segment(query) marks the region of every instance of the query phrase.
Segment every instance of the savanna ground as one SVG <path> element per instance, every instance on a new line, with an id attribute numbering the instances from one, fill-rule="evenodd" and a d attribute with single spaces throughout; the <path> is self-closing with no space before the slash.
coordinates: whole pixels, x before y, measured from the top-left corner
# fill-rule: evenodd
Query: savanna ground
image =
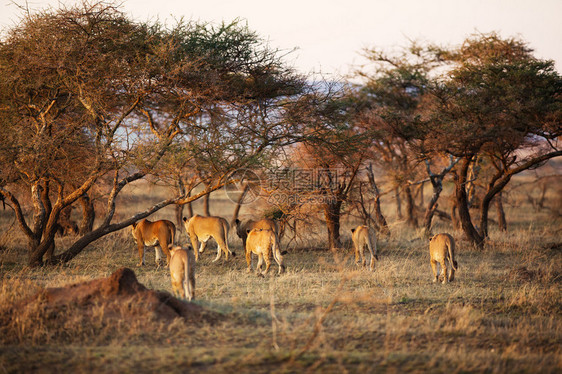
<path id="1" fill-rule="evenodd" d="M 10 228 L 13 218 L 9 209 L 1 212 L 0 291 L 0 372 L 186 372 L 192 370 L 207 372 L 462 372 L 509 373 L 520 372 L 560 372 L 562 368 L 562 306 L 561 302 L 562 262 L 562 218 L 551 210 L 537 207 L 540 192 L 535 185 L 520 184 L 507 198 L 508 233 L 500 233 L 492 223 L 490 239 L 484 251 L 471 248 L 458 232 L 452 231 L 448 223 L 437 221 L 435 231 L 451 231 L 457 242 L 457 259 L 460 267 L 454 282 L 445 285 L 432 283 L 427 241 L 400 223 L 391 224 L 392 238 L 379 238 L 379 260 L 373 273 L 354 266 L 348 230 L 358 221 L 346 220 L 342 229 L 345 248 L 337 252 L 325 251 L 322 226 L 312 227 L 317 234 L 290 245 L 286 257 L 287 273 L 278 277 L 275 263 L 265 279 L 247 273 L 240 240 L 231 233 L 230 242 L 239 255 L 234 259 L 212 263 L 215 247 L 208 248 L 197 265 L 196 304 L 221 315 L 217 320 L 190 325 L 178 319 L 169 324 L 149 315 L 108 321 L 103 319 L 104 309 L 94 310 L 88 318 L 75 314 L 71 306 L 61 314 L 51 315 L 38 308 L 7 319 L 5 311 L 45 287 L 57 287 L 107 276 L 123 266 L 133 269 L 139 281 L 150 289 L 172 291 L 166 268 L 157 268 L 153 262 L 154 251 L 148 251 L 147 266 L 138 269 L 136 247 L 128 229 L 101 239 L 67 265 L 32 269 L 25 267 L 26 257 L 25 241 L 14 227 Z M 233 206 L 217 195 L 212 202 L 212 213 L 229 219 Z M 546 202 L 551 206 L 560 205 L 559 184 L 554 183 L 548 190 Z M 139 190 L 132 193 L 130 209 L 142 208 Z M 173 218 L 172 211 L 166 210 L 151 218 Z M 244 205 L 242 215 L 252 215 L 252 208 Z M 71 238 L 61 238 L 58 246 L 69 245 Z M 180 227 L 180 243 L 186 243 L 185 231 Z M 156 194 L 156 190 L 143 190 L 144 196 Z M 393 208 L 389 205 L 384 208 L 390 218 Z"/>

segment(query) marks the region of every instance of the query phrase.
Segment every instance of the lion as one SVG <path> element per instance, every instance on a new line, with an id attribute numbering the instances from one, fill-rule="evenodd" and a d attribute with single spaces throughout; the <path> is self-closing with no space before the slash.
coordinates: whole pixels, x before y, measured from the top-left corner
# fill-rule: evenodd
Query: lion
<path id="1" fill-rule="evenodd" d="M 244 250 L 245 250 L 248 233 L 248 230 L 257 229 L 271 229 L 279 239 L 279 232 L 278 227 L 276 222 L 270 219 L 265 218 L 260 220 L 247 220 L 243 222 L 238 219 L 235 220 L 236 228 L 236 233 L 238 237 L 242 240 Z"/>
<path id="2" fill-rule="evenodd" d="M 166 265 L 169 265 L 171 255 L 169 250 L 169 246 L 174 244 L 176 228 L 172 222 L 167 220 L 160 220 L 152 222 L 146 219 L 140 221 L 132 224 L 132 234 L 137 243 L 140 260 L 138 266 L 143 266 L 145 263 L 145 246 L 155 247 L 155 262 L 159 267 L 162 256 L 162 250 L 166 255 Z"/>
<path id="3" fill-rule="evenodd" d="M 226 256 L 226 261 L 230 252 L 234 258 L 237 254 L 229 249 L 228 242 L 229 225 L 225 218 L 214 216 L 205 217 L 197 214 L 189 219 L 183 217 L 185 229 L 191 241 L 196 261 L 198 261 L 199 253 L 203 253 L 205 249 L 208 240 L 212 237 L 216 242 L 218 246 L 217 251 L 217 255 L 213 262 L 218 261 L 221 257 L 222 251 L 224 251 Z"/>
<path id="4" fill-rule="evenodd" d="M 251 261 L 251 253 L 258 255 L 258 262 L 256 268 L 256 274 L 263 276 L 268 273 L 271 263 L 270 259 L 272 254 L 279 267 L 278 274 L 284 273 L 285 269 L 282 255 L 287 253 L 285 252 L 281 252 L 277 236 L 274 230 L 270 229 L 264 229 L 257 228 L 253 229 L 247 229 L 247 236 L 245 253 L 248 266 L 248 272 L 252 272 Z M 266 265 L 265 271 L 261 272 L 261 267 L 264 260 Z"/>
<path id="5" fill-rule="evenodd" d="M 454 280 L 454 272 L 459 268 L 454 254 L 455 248 L 455 242 L 452 236 L 446 233 L 442 233 L 434 236 L 430 240 L 429 246 L 430 256 L 430 261 L 434 277 L 433 282 L 437 282 L 439 277 L 438 265 L 439 263 L 443 273 L 443 284 Z M 447 261 L 450 265 L 449 274 L 447 272 Z"/>
<path id="6" fill-rule="evenodd" d="M 362 266 L 366 266 L 366 256 L 364 256 L 364 250 L 365 246 L 368 248 L 371 255 L 369 267 L 370 271 L 374 271 L 375 265 L 375 260 L 378 261 L 378 255 L 376 237 L 375 233 L 373 229 L 365 225 L 361 225 L 356 228 L 351 229 L 352 235 L 352 240 L 354 245 L 355 253 L 355 263 L 359 265 L 359 257 L 361 258 L 361 262 Z"/>
<path id="7" fill-rule="evenodd" d="M 172 287 L 174 296 L 188 299 L 190 301 L 195 298 L 195 258 L 193 252 L 189 249 L 191 248 L 185 249 L 179 246 L 175 246 L 170 248 L 171 255 L 170 266 L 169 265 Z"/>

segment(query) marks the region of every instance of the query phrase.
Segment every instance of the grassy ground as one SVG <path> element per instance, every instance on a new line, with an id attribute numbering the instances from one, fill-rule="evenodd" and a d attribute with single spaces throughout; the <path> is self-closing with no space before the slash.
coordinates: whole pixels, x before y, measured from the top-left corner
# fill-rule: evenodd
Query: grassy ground
<path id="1" fill-rule="evenodd" d="M 191 369 L 212 373 L 327 372 L 480 372 L 492 373 L 537 372 L 556 373 L 562 370 L 562 319 L 561 288 L 562 276 L 561 222 L 547 214 L 533 213 L 532 217 L 511 218 L 508 234 L 493 231 L 485 251 L 474 250 L 456 232 L 458 269 L 455 282 L 445 285 L 432 283 L 427 244 L 400 224 L 393 225 L 393 238 L 379 240 L 380 258 L 374 273 L 355 267 L 349 247 L 338 252 L 331 252 L 309 242 L 286 255 L 287 274 L 276 276 L 276 264 L 265 279 L 246 272 L 239 240 L 230 238 L 239 256 L 226 262 L 211 263 L 215 247 L 209 248 L 197 266 L 196 304 L 224 315 L 218 323 L 189 326 L 179 320 L 168 325 L 148 317 L 104 325 L 95 316 L 103 315 L 103 310 L 95 311 L 91 320 L 55 316 L 23 315 L 18 320 L 0 325 L 0 372 L 185 372 Z M 60 286 L 106 276 L 122 266 L 131 267 L 145 287 L 171 291 L 168 271 L 153 265 L 153 250 L 147 257 L 148 266 L 137 268 L 136 248 L 127 229 L 96 242 L 68 265 L 52 268 L 29 269 L 24 267 L 26 256 L 24 243 L 14 234 L 0 250 L 0 305 L 4 308 L 35 293 L 40 287 Z"/>

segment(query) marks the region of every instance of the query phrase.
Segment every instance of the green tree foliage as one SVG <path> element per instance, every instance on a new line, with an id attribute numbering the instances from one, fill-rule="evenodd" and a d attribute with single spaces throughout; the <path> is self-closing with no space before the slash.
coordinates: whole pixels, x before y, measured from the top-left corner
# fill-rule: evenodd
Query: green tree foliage
<path id="1" fill-rule="evenodd" d="M 255 159 L 278 142 L 288 130 L 283 124 L 279 101 L 286 106 L 305 88 L 304 79 L 285 66 L 278 52 L 269 48 L 257 35 L 238 21 L 216 26 L 203 23 L 181 21 L 171 29 L 157 23 L 139 23 L 128 18 L 115 4 L 86 2 L 70 8 L 52 9 L 24 16 L 17 26 L 7 32 L 0 45 L 0 118 L 5 141 L 0 150 L 1 179 L 0 192 L 16 211 L 20 227 L 29 239 L 29 264 L 40 265 L 45 254 L 50 262 L 69 261 L 88 244 L 106 234 L 121 229 L 171 203 L 186 203 L 202 196 L 174 196 L 120 222 L 113 222 L 117 196 L 127 184 L 150 175 L 158 177 L 174 168 L 204 167 L 213 181 L 203 194 L 222 186 L 229 171 Z M 54 238 L 60 211 L 94 188 L 103 191 L 107 208 L 98 227 L 83 235 L 62 254 L 54 256 Z M 23 205 L 30 202 L 33 212 L 33 223 L 29 224 Z M 276 114 L 275 121 L 270 120 L 272 112 Z"/>
<path id="2" fill-rule="evenodd" d="M 435 91 L 438 98 L 435 102 L 430 130 L 433 135 L 432 148 L 445 151 L 461 158 L 460 165 L 456 172 L 456 194 L 463 230 L 474 244 L 481 246 L 487 234 L 487 215 L 490 202 L 507 184 L 513 175 L 530 168 L 540 166 L 545 160 L 562 155 L 559 138 L 562 133 L 561 118 L 562 110 L 562 77 L 555 71 L 553 62 L 535 58 L 526 43 L 517 39 L 503 39 L 494 33 L 469 37 L 462 46 L 443 55 L 452 63 L 452 69 L 447 73 L 447 77 L 439 81 Z M 468 209 L 466 188 L 469 165 L 479 157 L 483 157 L 491 164 L 494 171 L 486 182 L 487 188 L 481 203 L 480 233 L 473 225 Z"/>
<path id="3" fill-rule="evenodd" d="M 364 84 L 358 91 L 356 97 L 360 107 L 357 119 L 357 126 L 369 134 L 371 141 L 369 146 L 372 151 L 372 157 L 388 174 L 397 193 L 401 190 L 406 202 L 406 220 L 410 226 L 417 226 L 417 220 L 411 182 L 420 175 L 417 169 L 419 162 L 430 157 L 424 146 L 424 112 L 426 108 L 429 94 L 432 70 L 440 64 L 433 54 L 414 43 L 395 57 L 376 49 L 367 49 L 364 54 L 370 62 L 369 71 L 361 70 L 356 75 L 364 80 Z"/>
<path id="4" fill-rule="evenodd" d="M 525 42 L 514 38 L 503 39 L 495 33 L 472 35 L 459 47 L 445 49 L 434 46 L 420 46 L 415 43 L 401 55 L 390 57 L 376 50 L 368 50 L 366 56 L 378 67 L 373 74 L 359 72 L 359 76 L 365 78 L 365 84 L 357 96 L 363 107 L 358 117 L 358 124 L 371 132 L 374 141 L 372 146 L 380 160 L 384 160 L 398 181 L 408 182 L 413 179 L 418 162 L 424 160 L 435 193 L 425 214 L 425 227 L 429 230 L 432 213 L 442 188 L 441 182 L 446 173 L 458 162 L 453 170 L 456 188 L 456 204 L 464 232 L 475 245 L 482 246 L 487 233 L 487 218 L 490 202 L 507 184 L 514 174 L 538 166 L 550 158 L 560 156 L 562 80 L 554 68 L 553 62 L 536 59 Z M 487 187 L 480 201 L 480 231 L 472 222 L 469 210 L 470 204 L 467 187 L 474 182 L 469 175 L 477 164 L 487 166 L 489 170 L 479 176 L 479 183 Z M 430 166 L 444 155 L 449 155 L 452 162 L 439 173 L 434 173 Z"/>

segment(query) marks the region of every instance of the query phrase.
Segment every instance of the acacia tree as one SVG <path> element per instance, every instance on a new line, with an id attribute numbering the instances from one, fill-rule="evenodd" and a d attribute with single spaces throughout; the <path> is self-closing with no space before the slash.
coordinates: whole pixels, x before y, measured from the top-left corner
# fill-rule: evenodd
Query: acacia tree
<path id="1" fill-rule="evenodd" d="M 306 105 L 306 109 L 296 106 L 297 111 L 292 113 L 288 118 L 305 124 L 298 147 L 293 150 L 290 160 L 289 172 L 302 174 L 293 178 L 296 181 L 304 181 L 304 187 L 297 183 L 293 187 L 293 193 L 304 201 L 310 200 L 315 205 L 320 206 L 323 212 L 328 236 L 328 244 L 330 249 L 336 249 L 341 247 L 340 234 L 340 223 L 343 207 L 350 199 L 350 193 L 355 184 L 359 169 L 365 159 L 366 151 L 366 135 L 353 128 L 352 117 L 356 110 L 354 101 L 344 87 L 336 87 L 336 92 L 330 92 L 333 87 L 329 87 L 325 93 L 319 92 L 308 97 L 306 101 L 313 101 Z"/>
<path id="2" fill-rule="evenodd" d="M 28 236 L 29 264 L 39 264 L 46 251 L 53 252 L 58 217 L 62 209 L 82 197 L 107 171 L 119 169 L 127 157 L 117 152 L 121 135 L 118 131 L 139 104 L 144 95 L 143 86 L 145 67 L 143 59 L 147 52 L 143 46 L 150 33 L 146 27 L 129 22 L 113 8 L 100 5 L 92 8 L 62 10 L 58 13 L 49 11 L 26 16 L 19 25 L 10 31 L 0 47 L 0 92 L 2 103 L 2 121 L 11 134 L 6 139 L 10 147 L 2 150 L 2 170 L 12 178 L 3 180 L 0 192 L 13 205 L 21 230 Z M 28 225 L 16 189 L 9 188 L 16 182 L 28 189 L 34 212 L 33 223 Z"/>
<path id="3" fill-rule="evenodd" d="M 562 77 L 555 71 L 553 62 L 535 58 L 526 43 L 515 38 L 503 39 L 494 33 L 470 36 L 460 47 L 449 51 L 439 51 L 440 56 L 453 64 L 453 68 L 442 78 L 434 91 L 439 100 L 434 101 L 432 128 L 434 149 L 447 152 L 461 159 L 455 171 L 455 192 L 462 228 L 466 235 L 473 244 L 482 247 L 488 232 L 488 212 L 490 203 L 504 188 L 515 174 L 539 166 L 547 160 L 562 155 L 559 138 L 562 133 Z M 478 156 L 488 159 L 495 171 L 486 183 L 486 191 L 480 202 L 480 232 L 475 228 L 470 215 L 466 185 L 469 181 L 468 172 Z"/>
<path id="4" fill-rule="evenodd" d="M 375 48 L 365 50 L 364 54 L 370 63 L 369 70 L 359 70 L 356 77 L 362 78 L 364 83 L 357 92 L 356 99 L 361 107 L 357 116 L 357 126 L 369 133 L 372 140 L 370 147 L 373 153 L 371 157 L 381 165 L 393 179 L 397 189 L 401 189 L 406 199 L 406 222 L 413 227 L 418 226 L 412 187 L 413 182 L 424 174 L 418 170 L 421 162 L 430 162 L 435 155 L 425 151 L 423 145 L 425 134 L 424 111 L 429 99 L 430 73 L 441 64 L 432 52 L 420 47 L 416 42 L 396 55 L 389 55 Z M 430 201 L 432 212 L 439 194 L 434 192 L 435 201 Z"/>
<path id="5" fill-rule="evenodd" d="M 257 102 L 297 93 L 303 81 L 284 67 L 275 51 L 263 46 L 260 39 L 246 28 L 233 24 L 216 27 L 205 24 L 180 22 L 175 28 L 167 29 L 158 24 L 144 24 L 131 21 L 113 5 L 84 3 L 69 9 L 49 10 L 25 16 L 17 27 L 10 30 L 0 46 L 0 114 L 7 146 L 0 148 L 2 174 L 0 193 L 14 208 L 20 227 L 29 239 L 29 265 L 39 265 L 46 253 L 53 253 L 57 219 L 62 209 L 86 194 L 106 176 L 112 181 L 107 192 L 106 209 L 99 226 L 81 236 L 64 252 L 51 258 L 51 262 L 69 261 L 91 242 L 149 215 L 169 204 L 187 203 L 223 186 L 228 168 L 244 164 L 250 158 L 275 142 L 268 133 L 256 135 L 225 120 L 222 127 L 195 121 L 203 115 L 208 116 L 215 110 L 230 114 L 236 106 L 255 107 Z M 160 202 L 120 222 L 113 222 L 117 196 L 129 183 L 150 175 L 159 176 L 167 164 L 169 150 L 182 145 L 186 162 L 219 166 L 220 172 L 206 190 L 192 196 L 178 195 Z M 22 205 L 29 196 L 34 212 L 33 223 L 29 226 Z M 254 138 L 263 141 L 250 151 L 246 146 Z"/>

